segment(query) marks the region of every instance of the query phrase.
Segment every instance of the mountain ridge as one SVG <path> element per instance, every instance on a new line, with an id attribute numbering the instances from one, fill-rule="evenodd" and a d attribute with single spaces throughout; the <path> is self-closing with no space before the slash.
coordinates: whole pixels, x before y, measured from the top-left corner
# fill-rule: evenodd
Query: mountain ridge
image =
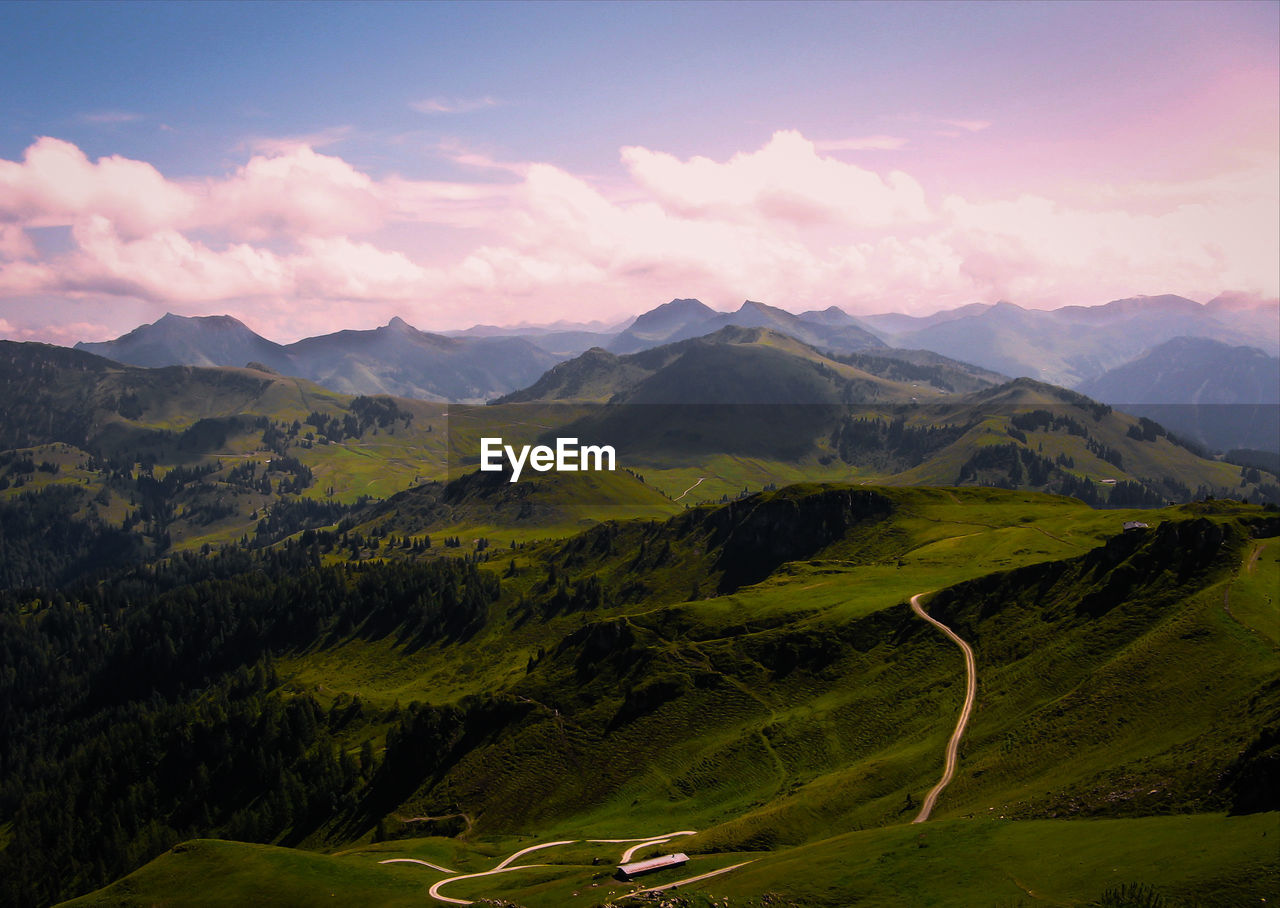
<path id="1" fill-rule="evenodd" d="M 76 344 L 78 348 L 136 365 L 243 365 L 252 362 L 279 373 L 311 379 L 342 393 L 389 394 L 441 401 L 482 402 L 530 387 L 552 367 L 596 347 L 619 356 L 708 335 L 727 327 L 769 328 L 837 358 L 869 353 L 918 363 L 928 353 L 1004 376 L 1024 375 L 1067 387 L 1080 387 L 1145 355 L 1150 349 L 1177 336 L 1203 337 L 1222 343 L 1260 347 L 1269 355 L 1280 355 L 1280 313 L 1274 302 L 1226 293 L 1205 303 L 1169 294 L 1130 297 L 1095 306 L 1071 305 L 1052 310 L 1027 309 L 1008 301 L 969 304 L 923 317 L 893 313 L 856 317 L 836 306 L 796 313 L 749 299 L 732 312 L 720 312 L 693 298 L 676 298 L 623 323 L 582 322 L 504 327 L 479 325 L 460 331 L 422 332 L 397 316 L 380 328 L 343 330 L 282 345 L 265 339 L 231 316 L 184 317 L 171 314 L 111 341 Z"/>
<path id="2" fill-rule="evenodd" d="M 231 316 L 184 317 L 168 314 L 155 323 L 139 327 L 113 341 L 76 344 L 74 348 L 133 365 L 153 367 L 179 365 L 242 367 L 253 361 L 280 373 L 310 379 L 332 390 L 350 394 L 383 394 L 439 401 L 477 401 L 531 382 L 557 361 L 556 357 L 526 339 L 509 337 L 453 337 L 419 330 L 398 316 L 374 329 L 345 329 L 283 345 L 268 341 Z"/>

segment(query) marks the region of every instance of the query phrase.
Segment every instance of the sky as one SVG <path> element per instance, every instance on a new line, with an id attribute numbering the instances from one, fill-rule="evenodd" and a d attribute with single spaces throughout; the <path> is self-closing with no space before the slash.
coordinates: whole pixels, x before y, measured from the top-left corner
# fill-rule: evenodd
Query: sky
<path id="1" fill-rule="evenodd" d="M 1116 298 L 1173 293 L 1204 301 L 1226 291 L 1270 300 L 1280 294 L 1280 2 L 998 3 L 0 3 L 0 337 L 67 344 L 112 338 L 164 314 L 234 316 L 274 341 L 384 324 L 395 315 L 424 330 L 565 320 L 615 322 L 675 298 L 694 297 L 725 311 L 750 298 L 796 312 L 836 305 L 855 315 L 892 311 L 924 314 L 973 302 L 1010 301 L 1029 308 L 1100 304 Z"/>

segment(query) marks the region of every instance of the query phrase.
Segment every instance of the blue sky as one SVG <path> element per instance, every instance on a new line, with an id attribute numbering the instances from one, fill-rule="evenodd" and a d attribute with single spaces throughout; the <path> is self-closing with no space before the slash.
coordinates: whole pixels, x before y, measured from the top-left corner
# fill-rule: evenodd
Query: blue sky
<path id="1" fill-rule="evenodd" d="M 1203 297 L 1225 289 L 1274 296 L 1274 233 L 1277 108 L 1279 4 L 469 3 L 313 4 L 221 3 L 7 3 L 0 14 L 0 252 L 0 334 L 65 340 L 111 335 L 165 311 L 236 314 L 271 337 L 380 322 L 396 312 L 427 328 L 487 321 L 611 318 L 693 294 L 722 309 L 750 296 L 795 309 L 835 303 L 853 311 L 925 310 L 1006 296 L 1031 307 L 1104 302 L 1115 295 L 1172 291 Z M 128 178 L 102 160 L 133 162 Z M 1123 248 L 1102 248 L 1098 236 L 1115 236 Z M 1244 217 L 1252 231 L 1223 234 Z"/>

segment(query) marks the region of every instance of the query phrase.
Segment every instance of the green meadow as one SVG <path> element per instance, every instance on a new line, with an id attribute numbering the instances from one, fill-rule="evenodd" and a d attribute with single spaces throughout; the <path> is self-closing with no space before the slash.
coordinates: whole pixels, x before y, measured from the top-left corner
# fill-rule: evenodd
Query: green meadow
<path id="1" fill-rule="evenodd" d="M 75 904 L 230 904 L 252 892 L 260 904 L 303 904 L 329 898 L 392 904 L 417 898 L 445 875 L 417 863 L 377 864 L 389 857 L 412 857 L 465 873 L 485 871 L 522 847 L 564 839 L 580 842 L 528 856 L 543 867 L 450 883 L 442 894 L 538 907 L 612 904 L 636 888 L 609 878 L 623 845 L 586 845 L 583 840 L 698 831 L 646 852 L 685 850 L 691 863 L 644 881 L 656 886 L 750 860 L 748 865 L 678 890 L 692 904 L 801 905 L 1090 905 L 1117 887 L 1145 885 L 1171 905 L 1257 904 L 1274 892 L 1280 817 L 1254 786 L 1280 706 L 1275 593 L 1278 542 L 1262 509 L 1228 501 L 1144 511 L 1096 511 L 1070 499 L 1019 491 L 810 485 L 759 495 L 735 507 L 682 509 L 671 518 L 602 523 L 564 541 L 525 542 L 493 564 L 503 584 L 485 627 L 470 639 L 409 648 L 393 636 L 305 646 L 277 658 L 284 688 L 337 706 L 357 696 L 366 706 L 366 722 L 343 733 L 348 747 L 385 746 L 395 710 L 409 702 L 462 709 L 494 695 L 511 704 L 512 718 L 478 731 L 442 765 L 403 788 L 376 832 L 336 818 L 305 838 L 306 851 L 217 842 L 192 842 Z M 927 824 L 910 824 L 925 792 L 936 780 L 964 687 L 960 652 L 904 606 L 910 594 L 933 589 L 928 608 L 968 640 L 977 652 L 979 701 L 960 751 L 959 770 Z M 854 507 L 853 518 L 798 558 L 772 540 L 824 519 L 835 505 Z M 719 594 L 717 586 L 743 574 L 742 559 L 767 562 L 764 578 Z M 456 816 L 450 837 L 419 836 L 417 818 Z M 592 582 L 603 586 L 599 600 L 580 600 Z M 644 590 L 626 586 L 643 564 Z M 1133 517 L 1151 529 L 1121 532 Z"/>

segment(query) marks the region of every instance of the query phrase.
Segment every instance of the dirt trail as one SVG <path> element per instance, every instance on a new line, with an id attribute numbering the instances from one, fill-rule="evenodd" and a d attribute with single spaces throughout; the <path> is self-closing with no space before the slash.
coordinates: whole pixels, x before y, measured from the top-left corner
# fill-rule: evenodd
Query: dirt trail
<path id="1" fill-rule="evenodd" d="M 648 888 L 637 891 L 632 895 L 642 895 L 648 893 L 659 893 L 664 891 L 715 877 L 724 874 L 753 862 L 754 861 L 746 861 L 717 870 L 658 886 Z"/>
<path id="2" fill-rule="evenodd" d="M 677 501 L 682 499 L 691 491 L 704 481 L 705 477 L 699 477 L 695 483 L 678 496 L 671 500 L 673 501 Z"/>
<path id="3" fill-rule="evenodd" d="M 490 870 L 476 873 L 460 874 L 419 859 L 396 858 L 380 861 L 381 864 L 398 863 L 416 863 L 444 873 L 454 874 L 434 883 L 427 892 L 430 897 L 441 902 L 460 905 L 472 905 L 475 901 L 447 896 L 439 892 L 442 887 L 456 882 L 509 872 L 547 866 L 543 864 L 515 865 L 517 859 L 532 852 L 564 845 L 577 844 L 575 839 L 531 845 L 512 854 Z M 695 830 L 683 830 L 648 838 L 602 839 L 588 839 L 592 843 L 640 843 L 625 851 L 622 860 L 623 864 L 638 850 L 648 845 L 666 844 L 670 839 L 696 834 Z M 742 865 L 737 865 L 702 876 L 669 885 L 677 885 L 718 875 Z"/>
<path id="4" fill-rule="evenodd" d="M 530 846 L 514 853 L 504 860 L 491 870 L 482 872 L 449 877 L 432 885 L 428 891 L 429 896 L 440 901 L 453 904 L 470 905 L 474 901 L 449 897 L 440 894 L 439 889 L 446 884 L 513 871 L 545 866 L 540 864 L 526 865 L 513 865 L 514 861 L 525 854 L 535 851 L 567 844 L 574 844 L 573 839 Z"/>
<path id="5" fill-rule="evenodd" d="M 411 863 L 421 865 L 443 873 L 454 874 L 458 872 L 423 860 L 411 858 L 394 858 L 385 860 L 379 861 L 380 864 L 407 863 Z"/>
<path id="6" fill-rule="evenodd" d="M 954 776 L 957 759 L 958 746 L 971 715 L 976 694 L 976 663 L 971 647 L 952 630 L 926 613 L 919 602 L 926 592 L 911 596 L 910 602 L 912 609 L 921 617 L 941 630 L 960 647 L 964 654 L 966 666 L 966 694 L 957 724 L 947 744 L 944 772 L 940 780 L 928 793 L 917 816 L 912 822 L 921 823 L 928 820 L 938 797 Z"/>

